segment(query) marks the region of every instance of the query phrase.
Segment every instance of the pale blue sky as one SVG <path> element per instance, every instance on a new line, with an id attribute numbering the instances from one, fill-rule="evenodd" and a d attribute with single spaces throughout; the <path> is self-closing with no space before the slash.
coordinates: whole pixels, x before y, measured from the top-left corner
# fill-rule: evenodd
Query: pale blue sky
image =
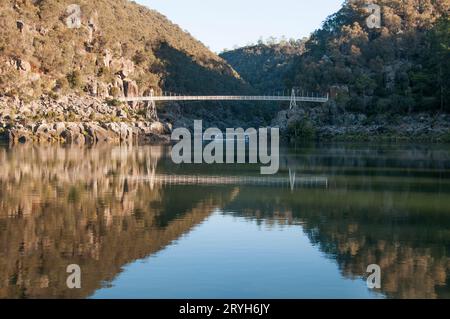
<path id="1" fill-rule="evenodd" d="M 256 43 L 261 36 L 265 39 L 271 36 L 275 36 L 279 38 L 284 35 L 288 38 L 301 38 L 308 35 L 320 26 L 325 18 L 339 9 L 344 0 L 219 0 L 137 0 L 137 2 L 156 10 L 167 16 L 170 20 L 189 32 L 195 37 L 216 52 L 221 52 L 224 48 L 231 49 L 234 45 L 243 46 L 249 43 Z"/>

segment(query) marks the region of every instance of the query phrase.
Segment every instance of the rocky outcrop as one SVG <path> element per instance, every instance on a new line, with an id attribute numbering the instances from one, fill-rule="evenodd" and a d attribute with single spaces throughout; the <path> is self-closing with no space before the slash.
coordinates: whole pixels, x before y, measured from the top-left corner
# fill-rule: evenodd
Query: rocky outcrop
<path id="1" fill-rule="evenodd" d="M 187 89 L 197 94 L 208 94 L 218 87 L 230 94 L 245 94 L 252 90 L 227 63 L 194 38 L 157 12 L 127 0 L 111 0 L 74 2 L 57 0 L 35 1 L 1 0 L 0 5 L 1 18 L 0 57 L 0 137 L 15 141 L 34 141 L 78 143 L 125 140 L 140 138 L 155 140 L 172 129 L 167 123 L 153 123 L 158 117 L 152 112 L 147 112 L 150 104 L 145 102 L 124 104 L 117 102 L 122 97 L 148 96 L 152 90 L 156 92 L 167 91 L 179 92 Z M 192 123 L 192 119 L 205 118 L 210 126 L 218 117 L 221 122 L 224 118 L 222 111 L 219 117 L 202 105 L 188 109 L 185 113 L 193 116 L 185 121 Z M 184 121 L 182 117 L 165 110 L 169 103 L 158 113 L 163 113 L 162 122 Z M 59 128 L 43 127 L 36 132 L 36 125 L 51 125 L 58 124 Z M 227 115 L 226 120 L 231 123 L 232 115 Z M 83 127 L 89 122 L 93 127 Z"/>
<path id="2" fill-rule="evenodd" d="M 43 95 L 89 94 L 94 97 L 105 98 L 117 98 L 125 95 L 142 94 L 148 89 L 180 91 L 188 86 L 194 92 L 207 92 L 216 87 L 220 87 L 233 94 L 242 93 L 251 89 L 226 62 L 186 32 L 157 12 L 128 0 L 74 1 L 48 0 L 44 1 L 28 0 L 1 0 L 0 5 L 1 18 L 0 61 L 0 95 L 16 96 L 27 101 L 39 98 Z M 204 83 L 197 83 L 196 78 L 202 78 Z"/>
<path id="3" fill-rule="evenodd" d="M 135 68 L 134 63 L 130 60 L 129 60 L 122 57 L 118 59 L 112 59 L 110 65 L 111 69 L 122 76 L 124 78 L 128 77 L 129 76 L 134 72 Z"/>
<path id="4" fill-rule="evenodd" d="M 105 123 L 93 122 L 82 123 L 76 122 L 59 122 L 55 123 L 35 123 L 23 125 L 19 124 L 12 125 L 6 129 L 7 139 L 12 143 L 28 143 L 32 142 L 47 143 L 77 144 L 80 145 L 87 144 L 110 143 L 126 143 L 133 144 L 141 142 L 154 141 L 168 141 L 169 126 L 159 123 L 155 127 L 155 123 L 142 122 L 134 123 L 121 123 L 109 122 Z"/>
<path id="5" fill-rule="evenodd" d="M 125 96 L 131 98 L 140 96 L 139 95 L 139 88 L 135 81 L 127 79 L 124 79 L 123 82 L 123 88 L 124 94 Z M 134 108 L 138 107 L 138 103 L 136 102 L 130 102 L 129 105 Z"/>
<path id="6" fill-rule="evenodd" d="M 110 105 L 96 98 L 88 97 L 67 96 L 56 100 L 47 97 L 27 104 L 17 99 L 5 98 L 0 98 L 0 135 L 13 143 L 25 143 L 29 142 L 50 143 L 85 144 L 106 143 L 137 143 L 141 141 L 169 141 L 163 136 L 171 133 L 172 126 L 166 123 L 147 121 L 140 111 L 132 108 L 125 104 Z"/>
<path id="7" fill-rule="evenodd" d="M 309 123 L 308 127 L 314 131 L 314 138 L 321 140 L 386 140 L 437 141 L 446 142 L 450 141 L 450 114 L 434 114 L 424 113 L 394 116 L 385 114 L 370 116 L 360 113 L 352 113 L 338 108 L 334 102 L 332 101 L 321 107 L 311 107 L 305 106 L 279 112 L 277 116 L 272 122 L 272 126 L 279 127 L 282 134 L 287 140 L 292 139 L 291 130 L 300 123 Z"/>

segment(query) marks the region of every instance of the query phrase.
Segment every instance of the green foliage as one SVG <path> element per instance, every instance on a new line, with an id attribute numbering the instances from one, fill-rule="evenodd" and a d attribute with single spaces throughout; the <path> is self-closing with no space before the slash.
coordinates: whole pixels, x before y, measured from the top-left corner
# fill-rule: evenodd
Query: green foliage
<path id="1" fill-rule="evenodd" d="M 71 89 L 78 89 L 82 88 L 83 84 L 83 81 L 81 72 L 77 70 L 76 70 L 69 73 L 66 78 Z"/>
<path id="2" fill-rule="evenodd" d="M 220 56 L 226 60 L 239 74 L 261 94 L 266 94 L 285 90 L 284 81 L 285 76 L 292 66 L 295 57 L 300 56 L 304 51 L 304 46 L 306 39 L 298 41 L 285 42 L 278 44 L 267 45 L 261 42 L 257 45 L 249 46 L 222 53 Z"/>
<path id="3" fill-rule="evenodd" d="M 412 91 L 416 99 L 420 100 L 421 104 L 420 110 L 426 109 L 446 111 L 450 111 L 450 19 L 447 17 L 439 20 L 435 27 L 426 34 L 426 41 L 428 45 L 421 55 L 420 64 L 415 67 L 410 73 L 412 84 Z"/>
<path id="4" fill-rule="evenodd" d="M 450 132 L 448 132 L 442 136 L 441 141 L 446 143 L 450 143 Z"/>
<path id="5" fill-rule="evenodd" d="M 356 92 L 360 94 L 365 95 L 372 93 L 376 86 L 376 81 L 369 76 L 365 74 L 360 74 L 354 81 L 354 86 L 356 90 Z"/>
<path id="6" fill-rule="evenodd" d="M 76 122 L 77 120 L 77 115 L 73 112 L 69 112 L 69 114 L 65 116 L 65 121 L 70 122 Z"/>
<path id="7" fill-rule="evenodd" d="M 226 60 L 240 75 L 243 79 L 253 87 L 258 94 L 275 94 L 287 91 L 284 85 L 284 78 L 286 74 L 292 67 L 294 58 L 301 55 L 304 51 L 304 44 L 306 40 L 291 41 L 283 40 L 279 43 L 274 39 L 269 39 L 266 44 L 261 39 L 257 45 L 252 45 L 230 51 L 223 52 L 220 56 Z M 266 124 L 269 124 L 279 110 L 279 106 L 275 103 L 259 103 L 257 104 L 243 105 L 234 112 L 237 117 L 244 120 L 249 123 L 258 123 L 253 120 L 259 118 L 259 123 Z"/>
<path id="8" fill-rule="evenodd" d="M 110 122 L 116 123 L 120 122 L 120 119 L 119 118 L 115 116 L 111 116 L 109 119 Z"/>
<path id="9" fill-rule="evenodd" d="M 48 93 L 49 97 L 55 100 L 57 100 L 59 98 L 59 94 L 53 91 L 49 91 Z"/>
<path id="10" fill-rule="evenodd" d="M 312 123 L 309 121 L 305 119 L 292 123 L 288 126 L 288 130 L 287 135 L 290 141 L 293 142 L 313 140 L 315 138 L 316 134 L 316 130 Z"/>
<path id="11" fill-rule="evenodd" d="M 448 15 L 450 8 L 450 1 L 441 1 L 423 0 L 419 6 L 415 0 L 378 0 L 374 2 L 382 8 L 382 28 L 369 29 L 366 24 L 367 13 L 364 9 L 365 5 L 372 2 L 367 0 L 346 1 L 341 10 L 327 19 L 322 28 L 313 33 L 306 45 L 306 53 L 296 58 L 293 68 L 286 76 L 286 86 L 291 87 L 299 86 L 309 91 L 327 91 L 333 86 L 348 88 L 348 98 L 337 97 L 336 101 L 339 107 L 369 114 L 380 112 L 403 113 L 418 111 L 450 111 L 449 100 L 450 31 Z"/>
<path id="12" fill-rule="evenodd" d="M 106 99 L 106 101 L 107 105 L 117 107 L 122 105 L 124 103 L 116 99 Z"/>

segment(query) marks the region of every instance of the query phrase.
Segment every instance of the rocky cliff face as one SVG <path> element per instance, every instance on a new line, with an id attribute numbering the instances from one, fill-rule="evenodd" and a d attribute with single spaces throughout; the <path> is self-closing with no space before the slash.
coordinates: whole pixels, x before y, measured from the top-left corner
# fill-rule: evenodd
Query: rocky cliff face
<path id="1" fill-rule="evenodd" d="M 102 123 L 146 121 L 139 113 L 144 113 L 145 105 L 134 103 L 116 108 L 107 104 L 106 100 L 113 101 L 120 97 L 130 97 L 148 95 L 151 90 L 158 92 L 164 90 L 181 93 L 187 91 L 201 94 L 214 91 L 219 87 L 225 92 L 234 93 L 241 92 L 247 88 L 236 72 L 222 59 L 210 51 L 205 46 L 155 11 L 126 0 L 61 0 L 4 0 L 0 4 L 0 130 L 12 132 L 9 137 L 24 130 L 33 135 L 35 127 L 42 122 L 55 124 L 59 122 L 96 122 L 98 117 Z M 146 128 L 153 123 L 147 119 Z M 62 138 L 58 135 L 50 139 Z"/>
<path id="2" fill-rule="evenodd" d="M 284 110 L 278 113 L 276 117 L 272 122 L 272 126 L 279 127 L 284 138 L 291 142 L 300 142 L 306 140 L 340 140 L 363 141 L 419 141 L 450 142 L 450 114 L 442 114 L 418 113 L 403 115 L 380 114 L 369 116 L 363 113 L 353 112 L 347 112 L 339 108 L 335 101 L 331 101 L 324 105 L 318 106 L 302 105 L 291 110 Z"/>
<path id="3" fill-rule="evenodd" d="M 160 137 L 170 133 L 172 129 L 171 124 L 157 121 L 149 121 L 140 109 L 131 108 L 125 104 L 117 105 L 105 102 L 99 98 L 88 96 L 80 96 L 72 94 L 56 99 L 46 97 L 27 103 L 15 98 L 0 97 L 0 134 L 6 139 L 13 143 L 39 142 L 44 143 L 92 144 L 104 142 L 119 142 L 133 143 L 145 141 L 166 142 L 167 138 Z"/>
<path id="4" fill-rule="evenodd" d="M 35 98 L 45 94 L 63 94 L 68 91 L 85 92 L 98 97 L 144 94 L 150 89 L 166 89 L 175 92 L 180 90 L 182 84 L 169 81 L 178 75 L 167 73 L 170 68 L 180 67 L 180 72 L 189 67 L 197 67 L 197 71 L 214 83 L 220 82 L 236 91 L 242 84 L 237 74 L 229 65 L 198 41 L 156 12 L 126 0 L 65 0 L 61 1 L 51 0 L 4 0 L 0 5 L 0 45 L 1 75 L 0 88 L 3 95 L 11 95 L 23 98 Z M 192 85 L 196 82 L 193 77 L 198 74 L 188 74 L 191 78 L 186 78 L 184 85 Z M 201 87 L 197 84 L 198 91 L 206 90 L 208 83 Z M 186 60 L 193 65 L 186 65 Z"/>

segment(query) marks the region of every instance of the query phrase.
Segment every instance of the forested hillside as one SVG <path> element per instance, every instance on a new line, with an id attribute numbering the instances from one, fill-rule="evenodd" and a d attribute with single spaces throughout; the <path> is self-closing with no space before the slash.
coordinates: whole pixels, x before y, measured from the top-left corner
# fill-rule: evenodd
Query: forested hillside
<path id="1" fill-rule="evenodd" d="M 449 20 L 450 0 L 353 0 L 346 2 L 341 10 L 327 19 L 322 28 L 313 33 L 310 40 L 306 43 L 306 53 L 297 59 L 286 81 L 288 87 L 299 85 L 308 90 L 331 90 L 339 105 L 348 111 L 361 112 L 368 114 L 395 113 L 450 111 L 450 24 Z M 381 7 L 381 26 L 372 28 L 366 20 L 370 13 L 365 6 L 370 3 L 375 3 Z"/>
<path id="2" fill-rule="evenodd" d="M 297 88 L 307 91 L 330 92 L 332 101 L 318 110 L 276 115 L 281 106 L 275 103 L 214 103 L 158 104 L 161 123 L 156 132 L 168 132 L 174 126 L 190 126 L 193 119 L 202 118 L 208 126 L 228 127 L 239 126 L 264 126 L 271 122 L 296 136 L 303 131 L 325 130 L 332 137 L 336 131 L 345 132 L 350 124 L 354 133 L 372 124 L 370 131 L 389 131 L 405 121 L 401 119 L 387 127 L 379 127 L 396 118 L 389 115 L 416 115 L 401 132 L 413 131 L 422 136 L 432 129 L 441 137 L 448 133 L 448 123 L 444 117 L 436 119 L 431 116 L 450 112 L 450 0 L 347 0 L 340 11 L 330 17 L 306 40 L 263 43 L 224 53 L 219 57 L 182 29 L 157 12 L 127 0 L 2 0 L 0 4 L 0 137 L 8 135 L 10 140 L 37 135 L 34 127 L 47 123 L 97 122 L 105 127 L 112 123 L 130 123 L 130 131 L 139 122 L 146 122 L 144 131 L 149 132 L 153 119 L 149 120 L 143 104 L 124 105 L 116 102 L 118 97 L 148 95 L 151 90 L 193 94 L 264 94 Z M 380 6 L 380 24 L 374 27 L 369 17 L 368 3 Z M 419 113 L 427 113 L 430 118 L 417 130 Z M 55 127 L 55 137 L 60 138 L 60 133 Z M 79 137 L 86 132 L 80 129 Z"/>
<path id="3" fill-rule="evenodd" d="M 220 56 L 226 60 L 241 76 L 245 80 L 262 94 L 269 94 L 275 91 L 281 91 L 285 90 L 285 80 L 286 74 L 292 67 L 295 58 L 300 56 L 304 51 L 304 45 L 307 39 L 295 41 L 281 41 L 278 43 L 265 43 L 261 41 L 257 44 L 229 51 L 223 52 Z"/>
<path id="4" fill-rule="evenodd" d="M 450 0 L 346 0 L 339 11 L 326 19 L 321 28 L 315 31 L 299 50 L 290 55 L 262 45 L 243 48 L 221 54 L 251 84 L 262 91 L 287 90 L 294 88 L 311 92 L 330 92 L 331 101 L 320 106 L 303 104 L 297 109 L 280 111 L 271 124 L 280 127 L 288 139 L 293 140 L 317 138 L 332 139 L 396 139 L 450 141 L 450 23 L 449 18 Z M 285 84 L 280 89 L 280 82 Z"/>

